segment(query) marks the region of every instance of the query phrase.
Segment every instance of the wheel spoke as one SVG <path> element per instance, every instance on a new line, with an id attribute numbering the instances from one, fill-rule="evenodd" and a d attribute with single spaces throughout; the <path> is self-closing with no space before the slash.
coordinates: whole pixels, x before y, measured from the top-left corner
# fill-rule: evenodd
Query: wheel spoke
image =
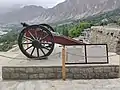
<path id="1" fill-rule="evenodd" d="M 50 45 L 52 43 L 46 43 L 48 42 L 43 43 L 43 42 L 40 44 L 49 44 Z"/>
<path id="2" fill-rule="evenodd" d="M 45 56 L 45 53 L 41 47 L 40 49 Z"/>
<path id="3" fill-rule="evenodd" d="M 37 55 L 39 58 L 39 48 L 35 48 L 37 49 Z"/>
<path id="4" fill-rule="evenodd" d="M 51 50 L 47 48 L 48 47 L 43 46 L 41 47 L 47 50 Z"/>
<path id="5" fill-rule="evenodd" d="M 28 31 L 28 32 L 31 36 L 34 40 L 35 38 L 33 34 L 32 36 L 32 33 Z"/>
<path id="6" fill-rule="evenodd" d="M 40 34 L 38 40 L 40 40 L 40 36 L 42 37 L 44 33 L 43 34 L 43 29 L 41 29 L 41 35 Z"/>
<path id="7" fill-rule="evenodd" d="M 47 35 L 45 36 L 40 40 L 43 40 L 49 36 L 50 35 Z"/>
<path id="8" fill-rule="evenodd" d="M 24 36 L 24 38 L 26 38 L 28 40 L 32 41 L 34 40 L 28 37 Z"/>
<path id="9" fill-rule="evenodd" d="M 26 49 L 24 50 L 26 51 L 32 47 L 32 45 Z"/>
<path id="10" fill-rule="evenodd" d="M 35 34 L 37 41 L 38 39 L 37 30 L 35 30 Z"/>
<path id="11" fill-rule="evenodd" d="M 31 55 L 32 55 L 35 49 L 35 47 L 34 47 L 31 53 Z"/>
<path id="12" fill-rule="evenodd" d="M 32 44 L 32 42 L 28 43 L 21 43 L 24 44 Z"/>

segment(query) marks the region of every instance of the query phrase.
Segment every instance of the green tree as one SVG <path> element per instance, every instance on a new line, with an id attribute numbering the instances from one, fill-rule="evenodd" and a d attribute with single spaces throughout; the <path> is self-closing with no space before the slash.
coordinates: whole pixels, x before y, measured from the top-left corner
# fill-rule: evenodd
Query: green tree
<path id="1" fill-rule="evenodd" d="M 81 29 L 77 27 L 73 27 L 69 32 L 69 36 L 73 38 L 76 37 L 78 37 L 80 35 L 81 31 Z"/>
<path id="2" fill-rule="evenodd" d="M 76 37 L 80 36 L 81 32 L 85 31 L 84 30 L 84 29 L 92 27 L 91 26 L 91 24 L 86 22 L 82 22 L 82 23 L 76 25 L 72 28 L 71 28 L 69 32 L 69 36 L 73 38 Z"/>

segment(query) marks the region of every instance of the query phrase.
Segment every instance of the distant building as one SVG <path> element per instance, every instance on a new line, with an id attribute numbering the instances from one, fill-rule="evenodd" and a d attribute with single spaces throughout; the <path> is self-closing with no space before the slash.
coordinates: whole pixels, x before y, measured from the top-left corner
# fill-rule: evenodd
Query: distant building
<path id="1" fill-rule="evenodd" d="M 89 42 L 90 35 L 91 33 L 90 34 L 91 30 L 89 27 L 88 29 L 84 29 L 84 31 L 80 34 L 82 35 L 78 37 L 81 39 L 83 39 L 88 42 Z"/>

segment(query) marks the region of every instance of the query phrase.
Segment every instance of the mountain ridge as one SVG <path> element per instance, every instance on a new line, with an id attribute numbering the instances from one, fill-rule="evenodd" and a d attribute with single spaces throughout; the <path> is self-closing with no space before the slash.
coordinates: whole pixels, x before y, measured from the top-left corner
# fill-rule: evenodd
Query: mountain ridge
<path id="1" fill-rule="evenodd" d="M 52 8 L 50 8 L 46 9 L 40 6 L 30 5 L 31 6 L 26 6 L 22 8 L 21 8 L 18 10 L 7 13 L 3 15 L 0 15 L 0 23 L 18 23 L 22 22 L 35 23 L 33 24 L 38 23 L 51 23 L 60 21 L 69 20 L 67 19 L 71 20 L 75 20 L 88 17 L 89 16 L 90 16 L 101 13 L 116 9 L 120 7 L 120 0 L 99 0 L 101 1 L 97 0 L 83 0 L 82 2 L 79 0 L 67 0 L 65 1 L 61 3 L 60 3 Z"/>

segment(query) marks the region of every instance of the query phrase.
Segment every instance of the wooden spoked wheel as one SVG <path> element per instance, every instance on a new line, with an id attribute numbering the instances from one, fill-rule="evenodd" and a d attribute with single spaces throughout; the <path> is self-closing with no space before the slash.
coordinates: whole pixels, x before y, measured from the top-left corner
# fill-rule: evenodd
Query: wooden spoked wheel
<path id="1" fill-rule="evenodd" d="M 55 32 L 55 31 L 50 25 L 46 24 L 38 24 L 43 26 L 44 26 L 44 27 L 53 32 Z"/>
<path id="2" fill-rule="evenodd" d="M 52 52 L 54 48 L 54 40 L 53 36 L 50 31 L 43 26 L 41 25 L 32 25 L 30 26 L 29 26 L 23 29 L 20 33 L 18 39 L 18 43 L 19 47 L 23 54 L 29 58 L 32 58 L 41 59 L 50 55 Z"/>

